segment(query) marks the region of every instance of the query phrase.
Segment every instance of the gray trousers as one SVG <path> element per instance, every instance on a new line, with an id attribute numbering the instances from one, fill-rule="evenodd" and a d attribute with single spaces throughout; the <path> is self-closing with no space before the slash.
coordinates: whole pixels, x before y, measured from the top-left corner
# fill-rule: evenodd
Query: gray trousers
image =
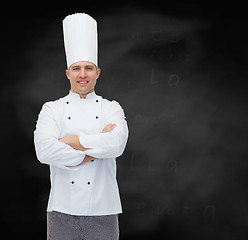
<path id="1" fill-rule="evenodd" d="M 47 240 L 119 240 L 119 234 L 118 215 L 94 216 L 75 216 L 53 211 L 54 212 L 47 212 Z"/>

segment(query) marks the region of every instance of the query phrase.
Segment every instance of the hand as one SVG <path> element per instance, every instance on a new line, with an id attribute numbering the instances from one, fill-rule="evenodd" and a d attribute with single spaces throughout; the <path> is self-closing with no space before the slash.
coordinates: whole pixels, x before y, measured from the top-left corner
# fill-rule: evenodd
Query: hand
<path id="1" fill-rule="evenodd" d="M 68 145 L 72 145 L 72 144 L 75 140 L 76 136 L 66 136 L 64 137 L 59 139 L 59 141 L 64 143 Z"/>
<path id="2" fill-rule="evenodd" d="M 79 140 L 79 136 L 66 136 L 64 137 L 59 139 L 59 141 L 64 143 L 74 148 L 75 149 L 82 151 L 89 150 L 89 148 L 85 148 L 81 145 Z"/>
<path id="3" fill-rule="evenodd" d="M 103 128 L 102 133 L 105 133 L 113 131 L 116 126 L 116 124 L 108 123 L 110 124 L 108 124 Z"/>
<path id="4" fill-rule="evenodd" d="M 80 145 L 78 136 L 66 136 L 64 137 L 59 139 L 59 141 L 64 143 L 78 150 L 84 151 L 89 149 L 88 148 L 84 148 L 84 147 Z M 82 163 L 84 163 L 97 159 L 91 156 L 86 155 L 83 160 Z"/>
<path id="5" fill-rule="evenodd" d="M 87 154 L 82 162 L 83 163 L 85 163 L 96 159 L 96 158 L 88 155 Z"/>

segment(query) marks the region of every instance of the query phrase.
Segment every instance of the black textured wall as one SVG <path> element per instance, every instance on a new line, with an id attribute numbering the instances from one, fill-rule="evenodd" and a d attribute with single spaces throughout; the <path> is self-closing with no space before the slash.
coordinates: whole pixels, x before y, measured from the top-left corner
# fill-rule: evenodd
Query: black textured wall
<path id="1" fill-rule="evenodd" d="M 248 169 L 247 156 L 247 102 L 248 52 L 246 31 L 248 18 L 242 13 L 242 5 L 212 6 L 200 4 L 175 4 L 155 5 L 103 5 L 78 6 L 67 11 L 61 8 L 39 12 L 19 12 L 13 16 L 1 16 L 1 24 L 1 113 L 1 200 L 1 227 L 11 234 L 10 240 L 19 236 L 37 240 L 46 238 L 46 207 L 50 184 L 48 166 L 41 165 L 36 159 L 33 143 L 33 133 L 37 116 L 44 102 L 54 100 L 67 94 L 70 86 L 64 72 L 66 66 L 64 53 L 61 22 L 66 15 L 77 12 L 87 12 L 98 21 L 99 37 L 99 66 L 103 70 L 97 84 L 96 93 L 110 100 L 114 99 L 120 102 L 125 111 L 129 126 L 130 134 L 125 153 L 118 160 L 118 179 L 124 212 L 120 217 L 121 239 L 162 239 L 179 240 L 183 239 L 200 240 L 209 239 L 242 240 L 247 239 L 248 215 L 247 173 Z"/>

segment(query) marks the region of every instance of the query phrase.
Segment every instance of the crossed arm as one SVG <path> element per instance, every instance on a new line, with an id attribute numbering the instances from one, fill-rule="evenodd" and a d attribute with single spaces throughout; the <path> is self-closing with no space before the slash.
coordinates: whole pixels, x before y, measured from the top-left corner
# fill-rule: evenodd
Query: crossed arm
<path id="1" fill-rule="evenodd" d="M 84 151 L 89 150 L 89 148 L 86 148 L 81 145 L 79 140 L 79 136 L 66 136 L 64 137 L 59 139 L 59 141 L 64 143 L 72 147 L 77 150 Z M 116 126 L 116 124 L 109 123 L 103 128 L 102 133 L 104 133 L 111 132 Z M 83 163 L 88 162 L 96 159 L 97 158 L 88 155 L 87 154 L 82 162 Z"/>
<path id="2" fill-rule="evenodd" d="M 128 128 L 122 108 L 116 102 L 112 102 L 110 107 L 106 111 L 108 116 L 106 122 L 110 122 L 103 128 L 102 132 L 93 134 L 83 134 L 79 136 L 66 136 L 62 138 L 58 124 L 55 120 L 55 116 L 59 116 L 60 114 L 57 110 L 59 109 L 52 101 L 44 104 L 38 118 L 35 131 L 34 132 L 34 143 L 37 156 L 38 159 L 41 163 L 50 165 L 69 170 L 85 162 L 88 162 L 97 158 L 104 159 L 119 157 L 123 152 L 128 138 Z"/>

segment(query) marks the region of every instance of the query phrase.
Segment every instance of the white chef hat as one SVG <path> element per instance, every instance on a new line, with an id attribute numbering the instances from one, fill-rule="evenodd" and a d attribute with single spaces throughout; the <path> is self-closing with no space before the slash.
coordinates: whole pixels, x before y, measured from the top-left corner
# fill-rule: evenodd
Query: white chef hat
<path id="1" fill-rule="evenodd" d="M 65 50 L 68 70 L 73 63 L 80 61 L 88 61 L 93 63 L 98 67 L 98 51 L 97 28 L 97 23 L 95 19 L 88 15 L 83 13 L 75 13 L 77 14 L 68 15 L 63 21 L 63 26 L 64 40 Z"/>

